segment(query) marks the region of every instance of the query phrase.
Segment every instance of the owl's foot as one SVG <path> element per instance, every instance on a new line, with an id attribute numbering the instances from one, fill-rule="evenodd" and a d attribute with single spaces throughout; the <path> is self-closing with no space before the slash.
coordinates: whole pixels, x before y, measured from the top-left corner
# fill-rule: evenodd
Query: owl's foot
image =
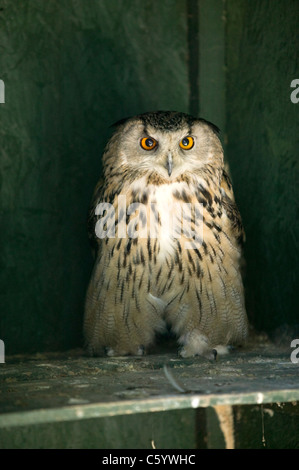
<path id="1" fill-rule="evenodd" d="M 180 357 L 185 358 L 197 356 L 205 357 L 204 358 L 209 360 L 214 361 L 217 359 L 217 351 L 218 350 L 214 349 L 205 350 L 199 353 L 198 352 L 194 353 L 192 353 L 185 347 L 179 349 L 178 353 Z"/>
<path id="2" fill-rule="evenodd" d="M 197 331 L 193 331 L 186 334 L 179 338 L 179 342 L 184 345 L 179 351 L 179 355 L 184 358 L 188 357 L 199 356 L 205 357 L 207 359 L 212 360 L 216 360 L 218 355 L 224 355 L 229 353 L 229 346 L 219 345 L 212 347 L 207 337 Z"/>
<path id="3" fill-rule="evenodd" d="M 104 350 L 105 355 L 109 357 L 113 357 L 118 355 L 113 348 L 107 347 L 105 347 Z"/>
<path id="4" fill-rule="evenodd" d="M 146 354 L 145 349 L 146 348 L 142 345 L 141 345 L 134 351 L 120 350 L 114 349 L 111 347 L 105 347 L 104 350 L 106 356 L 111 357 L 124 356 L 133 355 L 142 356 Z"/>
<path id="5" fill-rule="evenodd" d="M 139 347 L 136 354 L 139 356 L 142 356 L 146 354 L 145 347 L 142 345 L 140 346 Z"/>
<path id="6" fill-rule="evenodd" d="M 179 342 L 183 345 L 179 351 L 179 355 L 184 358 L 198 355 L 206 357 L 208 353 L 208 358 L 213 359 L 214 355 L 211 356 L 212 350 L 209 343 L 208 338 L 204 335 L 197 331 L 192 331 L 187 333 L 179 338 Z"/>
<path id="7" fill-rule="evenodd" d="M 234 349 L 233 346 L 229 345 L 218 345 L 214 347 L 214 350 L 216 350 L 216 353 L 222 356 L 222 355 L 226 355 L 228 354 Z"/>

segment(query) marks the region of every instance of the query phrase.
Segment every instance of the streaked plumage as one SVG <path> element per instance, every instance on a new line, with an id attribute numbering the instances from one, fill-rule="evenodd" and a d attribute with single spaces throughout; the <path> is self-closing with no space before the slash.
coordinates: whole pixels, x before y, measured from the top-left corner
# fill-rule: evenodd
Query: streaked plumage
<path id="1" fill-rule="evenodd" d="M 224 168 L 222 147 L 217 134 L 219 130 L 210 123 L 182 113 L 170 112 L 148 113 L 121 121 L 107 146 L 103 157 L 104 171 L 104 181 L 99 182 L 95 190 L 88 223 L 90 238 L 97 255 L 87 294 L 84 327 L 86 345 L 90 354 L 101 355 L 105 353 L 109 355 L 143 354 L 154 342 L 156 333 L 164 330 L 166 325 L 177 335 L 181 356 L 210 355 L 215 348 L 220 353 L 226 350 L 225 345 L 243 343 L 248 330 L 240 268 L 241 246 L 244 236 L 240 215 L 235 202 L 231 182 Z M 110 203 L 114 208 L 105 227 L 112 227 L 115 215 L 115 238 L 97 238 L 96 231 L 101 216 L 95 214 L 96 207 L 103 202 Z M 181 233 L 183 220 L 191 222 L 190 228 L 196 233 L 199 229 L 196 223 L 202 214 L 203 241 L 187 250 L 186 245 L 190 240 L 186 232 L 178 238 L 170 231 L 168 217 L 174 216 L 174 230 Z M 133 226 L 138 215 L 138 228 L 144 237 L 130 238 L 124 227 Z M 131 203 L 142 203 L 141 209 L 128 214 L 128 209 Z M 186 212 L 187 204 L 191 207 L 201 207 L 199 212 Z M 155 148 L 144 150 L 141 140 L 146 138 L 144 145 Z M 127 206 L 118 207 L 125 201 Z"/>

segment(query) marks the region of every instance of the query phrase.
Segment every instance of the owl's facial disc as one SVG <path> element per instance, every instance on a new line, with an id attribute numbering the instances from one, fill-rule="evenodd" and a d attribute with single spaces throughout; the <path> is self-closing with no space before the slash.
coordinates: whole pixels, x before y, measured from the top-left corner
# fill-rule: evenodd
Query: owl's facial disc
<path id="1" fill-rule="evenodd" d="M 204 122 L 199 121 L 182 123 L 179 127 L 165 129 L 155 125 L 155 121 L 146 123 L 141 119 L 129 120 L 123 127 L 119 127 L 119 131 L 116 135 L 120 146 L 119 163 L 137 172 L 133 174 L 145 175 L 149 172 L 154 172 L 162 178 L 165 182 L 169 183 L 174 181 L 186 172 L 193 173 L 199 171 L 208 164 L 218 162 L 222 165 L 222 150 L 220 142 L 216 134 L 210 126 Z M 113 155 L 113 165 L 115 160 Z"/>
<path id="2" fill-rule="evenodd" d="M 173 132 L 165 132 L 150 126 L 146 127 L 139 128 L 140 135 L 137 138 L 142 154 L 142 161 L 139 160 L 139 165 L 155 170 L 164 178 L 175 179 L 184 169 L 190 162 L 191 152 L 194 153 L 195 139 L 190 133 L 190 128 L 186 127 Z"/>

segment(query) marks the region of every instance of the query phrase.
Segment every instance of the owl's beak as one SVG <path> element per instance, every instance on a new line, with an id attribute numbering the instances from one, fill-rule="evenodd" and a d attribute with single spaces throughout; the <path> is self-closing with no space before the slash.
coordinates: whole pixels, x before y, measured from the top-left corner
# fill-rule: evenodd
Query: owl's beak
<path id="1" fill-rule="evenodd" d="M 171 176 L 173 165 L 173 161 L 171 152 L 169 152 L 168 155 L 167 160 L 166 167 L 168 171 L 168 175 Z"/>

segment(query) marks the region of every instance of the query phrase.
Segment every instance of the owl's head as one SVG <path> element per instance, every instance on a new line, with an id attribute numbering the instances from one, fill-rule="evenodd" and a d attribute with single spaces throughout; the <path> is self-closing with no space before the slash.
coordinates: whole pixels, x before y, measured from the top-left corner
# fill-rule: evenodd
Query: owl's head
<path id="1" fill-rule="evenodd" d="M 109 173 L 113 169 L 130 169 L 133 174 L 142 176 L 149 172 L 154 172 L 166 183 L 172 182 L 187 172 L 192 173 L 198 173 L 209 165 L 213 166 L 214 170 L 223 166 L 223 151 L 218 135 L 219 129 L 214 125 L 206 120 L 178 112 L 158 111 L 139 115 L 119 121 L 116 125 L 116 131 L 108 144 L 104 157 L 104 164 Z"/>

